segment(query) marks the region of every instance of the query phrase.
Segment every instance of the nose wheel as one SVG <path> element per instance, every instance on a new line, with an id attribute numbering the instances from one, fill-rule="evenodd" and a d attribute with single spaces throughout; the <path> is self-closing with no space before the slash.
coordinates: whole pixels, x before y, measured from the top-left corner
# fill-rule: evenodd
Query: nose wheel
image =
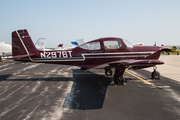
<path id="1" fill-rule="evenodd" d="M 160 74 L 157 70 L 156 72 L 157 67 L 155 65 L 153 68 L 154 70 L 151 74 L 152 79 L 160 79 Z"/>

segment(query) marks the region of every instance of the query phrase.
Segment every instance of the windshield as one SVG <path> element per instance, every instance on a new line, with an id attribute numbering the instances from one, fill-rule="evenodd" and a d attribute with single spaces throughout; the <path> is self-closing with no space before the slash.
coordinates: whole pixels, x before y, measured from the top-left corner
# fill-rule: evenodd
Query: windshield
<path id="1" fill-rule="evenodd" d="M 131 43 L 124 39 L 123 40 L 124 42 L 127 47 L 130 48 L 133 46 Z"/>

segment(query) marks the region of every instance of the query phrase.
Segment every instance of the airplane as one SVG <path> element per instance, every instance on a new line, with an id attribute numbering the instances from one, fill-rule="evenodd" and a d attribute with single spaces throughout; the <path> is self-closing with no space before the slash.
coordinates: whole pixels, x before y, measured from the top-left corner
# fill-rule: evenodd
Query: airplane
<path id="1" fill-rule="evenodd" d="M 169 56 L 170 53 L 177 53 L 178 56 L 180 51 L 180 50 L 179 46 L 163 46 L 162 51 L 165 52 L 166 55 L 166 52 Z"/>
<path id="2" fill-rule="evenodd" d="M 174 46 L 171 48 L 171 52 L 177 52 L 177 56 L 178 54 L 179 56 L 180 48 L 176 47 L 178 46 Z M 169 53 L 168 52 L 168 54 L 169 54 Z"/>
<path id="3" fill-rule="evenodd" d="M 12 46 L 8 44 L 3 43 L 6 42 L 4 41 L 1 43 L 0 41 L 0 61 L 2 61 L 2 57 L 9 56 L 13 55 L 12 54 Z"/>
<path id="4" fill-rule="evenodd" d="M 85 38 L 81 39 L 77 39 L 76 41 L 72 41 L 71 44 L 74 46 L 70 47 L 65 47 L 64 49 L 63 44 L 59 44 L 57 48 L 53 49 L 56 50 L 69 50 L 74 48 L 75 47 L 85 43 L 86 41 L 83 39 Z"/>
<path id="5" fill-rule="evenodd" d="M 133 46 L 138 46 L 145 45 L 143 43 L 134 43 Z"/>
<path id="6" fill-rule="evenodd" d="M 44 52 L 45 48 L 45 38 L 39 38 L 35 44 L 35 47 L 39 50 L 43 50 Z"/>
<path id="7" fill-rule="evenodd" d="M 164 64 L 164 61 L 158 60 L 160 56 L 162 48 L 157 46 L 133 46 L 127 41 L 125 39 L 112 37 L 102 38 L 97 39 L 80 45 L 70 50 L 65 50 L 43 51 L 36 49 L 36 48 L 27 30 L 23 29 L 24 30 L 17 30 L 12 33 L 12 55 L 13 55 L 12 59 L 16 61 L 30 62 L 41 63 L 47 63 L 56 64 L 71 65 L 81 67 L 81 70 L 87 70 L 93 68 L 104 68 L 106 76 L 111 76 L 113 75 L 114 83 L 117 85 L 126 85 L 123 75 L 126 68 L 130 68 L 135 70 L 149 67 L 153 67 L 154 70 L 151 75 L 153 79 L 159 79 L 160 75 L 158 71 L 156 71 L 156 65 Z M 115 68 L 114 76 L 111 68 Z"/>
<path id="8" fill-rule="evenodd" d="M 57 47 L 57 48 L 52 49 L 54 48 L 48 48 L 50 49 L 45 48 L 45 38 L 39 38 L 35 44 L 35 47 L 39 50 L 45 51 L 56 50 L 68 50 L 73 48 L 83 43 L 85 43 L 84 39 L 78 39 L 75 41 L 71 42 L 73 46 L 71 47 L 65 47 L 64 49 L 63 44 L 59 44 Z"/>

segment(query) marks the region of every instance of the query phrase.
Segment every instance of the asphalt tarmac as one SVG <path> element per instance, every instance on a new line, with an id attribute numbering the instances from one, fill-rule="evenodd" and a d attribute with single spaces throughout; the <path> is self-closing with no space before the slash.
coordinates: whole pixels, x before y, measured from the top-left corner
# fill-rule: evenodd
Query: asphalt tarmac
<path id="1" fill-rule="evenodd" d="M 162 75 L 161 80 L 152 80 L 149 71 L 141 70 L 134 71 L 130 70 L 126 71 L 124 75 L 126 79 L 126 86 L 115 85 L 112 78 L 105 76 L 103 69 L 91 69 L 85 74 L 77 67 L 63 65 L 43 64 L 8 62 L 2 62 L 0 65 L 0 120 L 73 120 L 144 120 L 180 120 L 180 82 L 163 76 Z"/>

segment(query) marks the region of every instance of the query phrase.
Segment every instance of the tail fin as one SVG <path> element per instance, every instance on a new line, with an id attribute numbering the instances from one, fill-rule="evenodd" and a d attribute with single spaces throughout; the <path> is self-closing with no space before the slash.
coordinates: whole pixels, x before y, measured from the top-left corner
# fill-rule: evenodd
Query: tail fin
<path id="1" fill-rule="evenodd" d="M 19 30 L 12 32 L 12 53 L 13 57 L 16 56 L 30 56 L 32 54 L 38 53 L 38 51 L 35 46 L 29 35 L 27 30 L 25 29 L 23 30 Z"/>

